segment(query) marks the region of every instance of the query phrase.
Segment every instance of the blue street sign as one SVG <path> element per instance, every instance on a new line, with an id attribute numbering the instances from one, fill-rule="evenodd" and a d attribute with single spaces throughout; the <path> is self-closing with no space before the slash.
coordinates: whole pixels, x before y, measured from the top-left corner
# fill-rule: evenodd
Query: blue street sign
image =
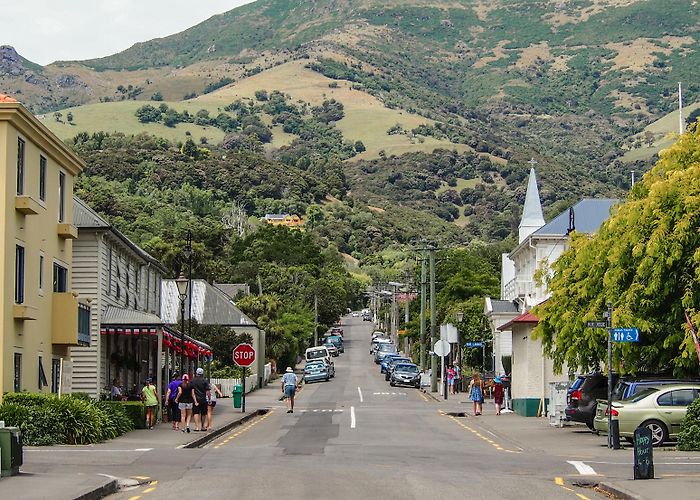
<path id="1" fill-rule="evenodd" d="M 470 348 L 481 347 L 483 346 L 483 342 L 466 342 L 464 346 Z"/>
<path id="2" fill-rule="evenodd" d="M 640 333 L 638 328 L 613 328 L 612 331 L 612 342 L 639 342 L 640 338 Z"/>

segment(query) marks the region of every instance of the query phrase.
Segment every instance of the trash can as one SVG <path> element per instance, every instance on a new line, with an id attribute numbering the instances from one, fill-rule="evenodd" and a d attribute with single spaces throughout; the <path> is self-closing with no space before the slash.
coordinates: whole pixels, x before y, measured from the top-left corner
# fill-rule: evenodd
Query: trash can
<path id="1" fill-rule="evenodd" d="M 4 427 L 0 429 L 0 472 L 2 476 L 10 476 L 19 474 L 19 468 L 23 463 L 23 451 L 21 439 L 21 434 L 19 428 L 13 427 Z"/>
<path id="2" fill-rule="evenodd" d="M 241 408 L 242 398 L 243 393 L 242 386 L 240 385 L 236 385 L 234 386 L 233 395 L 233 402 L 234 408 Z"/>

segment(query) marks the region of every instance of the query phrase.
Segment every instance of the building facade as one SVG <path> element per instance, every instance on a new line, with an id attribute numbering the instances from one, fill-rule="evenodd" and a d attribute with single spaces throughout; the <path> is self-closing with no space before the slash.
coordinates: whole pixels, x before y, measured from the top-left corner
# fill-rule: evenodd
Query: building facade
<path id="1" fill-rule="evenodd" d="M 69 347 L 90 342 L 86 329 L 89 305 L 71 289 L 73 241 L 78 235 L 73 222 L 72 199 L 74 180 L 85 164 L 38 120 L 13 98 L 0 94 L 0 171 L 3 178 L 0 194 L 0 242 L 4 254 L 0 261 L 0 276 L 3 281 L 0 304 L 1 331 L 0 336 L 0 393 L 18 391 L 41 392 L 57 392 L 62 389 L 62 367 L 66 364 Z"/>

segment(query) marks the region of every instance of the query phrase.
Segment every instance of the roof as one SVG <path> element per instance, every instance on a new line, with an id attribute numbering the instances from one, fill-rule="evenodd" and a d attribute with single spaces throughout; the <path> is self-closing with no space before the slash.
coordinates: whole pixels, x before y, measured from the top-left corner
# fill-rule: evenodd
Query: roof
<path id="1" fill-rule="evenodd" d="M 18 102 L 17 100 L 5 94 L 0 93 L 0 102 Z"/>
<path id="2" fill-rule="evenodd" d="M 284 219 L 290 214 L 265 214 L 265 219 Z"/>
<path id="3" fill-rule="evenodd" d="M 101 319 L 101 324 L 108 325 L 151 325 L 155 326 L 165 324 L 159 316 L 146 312 L 129 309 L 125 309 L 108 305 Z"/>
<path id="4" fill-rule="evenodd" d="M 516 313 L 519 311 L 517 303 L 513 301 L 506 300 L 490 299 L 491 307 L 491 311 L 494 313 Z"/>
<path id="5" fill-rule="evenodd" d="M 519 227 L 519 235 L 521 241 L 538 228 L 542 227 L 545 223 L 542 210 L 534 167 L 530 171 L 521 220 Z"/>
<path id="6" fill-rule="evenodd" d="M 215 283 L 212 285 L 218 289 L 231 299 L 235 299 L 241 291 L 245 295 L 249 295 L 250 291 L 250 288 L 248 284 L 244 283 L 233 284 L 229 283 Z"/>
<path id="7" fill-rule="evenodd" d="M 604 221 L 610 217 L 610 212 L 612 207 L 621 201 L 617 199 L 582 199 L 572 207 L 574 218 L 574 228 L 577 232 L 590 234 L 596 232 L 600 227 Z M 570 214 L 570 210 L 566 210 L 532 234 L 536 236 L 563 236 L 568 235 Z"/>
<path id="8" fill-rule="evenodd" d="M 514 324 L 525 324 L 529 323 L 532 324 L 536 324 L 539 322 L 539 318 L 530 312 L 528 311 L 516 317 L 510 321 L 499 327 L 498 326 L 498 330 L 502 331 L 506 330 L 510 330 Z"/>
<path id="9" fill-rule="evenodd" d="M 160 270 L 164 274 L 168 272 L 166 268 L 156 259 L 127 237 L 90 207 L 87 203 L 76 196 L 73 196 L 73 224 L 79 229 L 87 230 L 91 229 L 111 232 L 115 237 L 131 249 L 144 260 Z"/>
<path id="10" fill-rule="evenodd" d="M 256 326 L 255 322 L 243 313 L 231 300 L 226 294 L 206 281 L 199 279 L 192 279 L 192 318 L 201 324 L 210 325 L 235 326 Z M 180 299 L 175 279 L 162 280 L 161 317 L 166 324 L 177 324 L 180 319 Z"/>

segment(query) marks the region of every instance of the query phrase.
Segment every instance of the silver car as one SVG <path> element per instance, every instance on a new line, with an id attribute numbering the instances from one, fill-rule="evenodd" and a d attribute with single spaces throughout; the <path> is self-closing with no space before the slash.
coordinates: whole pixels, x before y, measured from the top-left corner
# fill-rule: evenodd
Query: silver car
<path id="1" fill-rule="evenodd" d="M 376 364 L 379 364 L 387 354 L 396 354 L 397 350 L 396 346 L 392 343 L 382 343 L 377 346 L 375 355 L 374 360 Z"/>

